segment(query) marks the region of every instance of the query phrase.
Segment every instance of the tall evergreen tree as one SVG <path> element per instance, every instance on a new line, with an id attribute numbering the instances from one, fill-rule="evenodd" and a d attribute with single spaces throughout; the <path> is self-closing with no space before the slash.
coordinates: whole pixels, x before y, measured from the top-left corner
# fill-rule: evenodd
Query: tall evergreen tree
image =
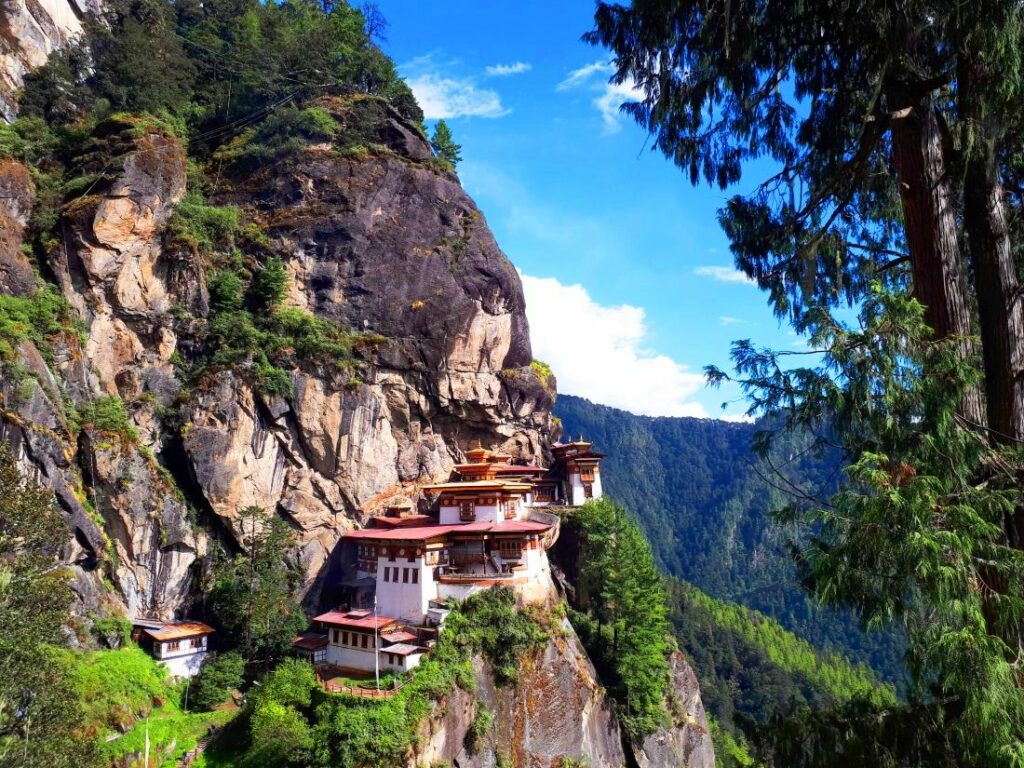
<path id="1" fill-rule="evenodd" d="M 431 140 L 431 144 L 437 157 L 445 161 L 454 169 L 461 160 L 461 145 L 455 143 L 450 129 L 444 120 L 439 120 L 436 125 Z"/>
<path id="2" fill-rule="evenodd" d="M 1022 5 L 1006 0 L 965 6 L 954 2 L 851 3 L 822 0 L 793 5 L 756 0 L 637 0 L 629 7 L 599 3 L 591 41 L 609 45 L 616 58 L 616 81 L 634 81 L 646 98 L 625 108 L 655 136 L 655 145 L 691 175 L 726 188 L 739 180 L 749 160 L 768 157 L 778 169 L 749 195 L 733 197 L 720 215 L 739 267 L 769 293 L 776 311 L 809 337 L 821 364 L 794 368 L 791 353 L 759 349 L 743 340 L 733 348 L 738 377 L 752 399 L 752 410 L 782 413 L 786 424 L 807 427 L 841 444 L 849 465 L 845 486 L 832 499 L 801 499 L 788 516 L 806 521 L 817 534 L 797 552 L 807 585 L 823 600 L 854 605 L 869 624 L 896 620 L 906 626 L 921 706 L 908 708 L 922 729 L 951 738 L 960 763 L 984 765 L 1024 764 L 1024 687 L 1016 667 L 1024 638 L 1024 541 L 1018 478 L 1024 386 L 1024 310 L 1019 299 L 1014 227 L 1003 179 L 1020 179 L 1020 137 L 1006 130 L 1023 111 Z M 856 324 L 843 323 L 835 310 L 850 306 L 859 310 Z M 892 764 L 920 764 L 928 758 L 900 751 Z M 980 328 L 981 367 L 972 328 Z M 727 374 L 711 369 L 711 382 L 724 381 Z"/>
<path id="3" fill-rule="evenodd" d="M 292 640 L 305 626 L 305 619 L 293 597 L 298 585 L 298 574 L 289 566 L 286 558 L 292 542 L 292 534 L 286 522 L 258 507 L 248 507 L 239 514 L 245 551 L 233 557 L 223 557 L 215 564 L 207 600 L 216 622 L 227 638 L 247 660 L 268 662 L 281 657 L 288 649 Z"/>

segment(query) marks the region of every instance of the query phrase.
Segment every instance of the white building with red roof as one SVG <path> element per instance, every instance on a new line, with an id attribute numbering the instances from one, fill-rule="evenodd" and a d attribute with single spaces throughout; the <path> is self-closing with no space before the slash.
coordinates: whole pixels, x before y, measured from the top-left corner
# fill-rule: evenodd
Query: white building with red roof
<path id="1" fill-rule="evenodd" d="M 513 588 L 524 602 L 542 602 L 555 594 L 547 554 L 557 537 L 561 519 L 544 508 L 568 502 L 578 504 L 600 496 L 600 483 L 596 476 L 600 456 L 583 440 L 554 447 L 556 463 L 552 471 L 536 465 L 513 464 L 509 456 L 477 448 L 466 452 L 466 462 L 455 466 L 455 480 L 425 486 L 426 503 L 418 510 L 408 500 L 391 504 L 384 514 L 374 517 L 368 527 L 346 533 L 342 540 L 345 577 L 341 582 L 349 603 L 359 610 L 329 612 L 314 619 L 328 633 L 327 660 L 329 664 L 361 670 L 384 669 L 403 671 L 414 668 L 425 649 L 416 643 L 418 628 L 430 624 L 439 602 L 452 598 L 461 600 L 476 592 L 501 584 Z"/>

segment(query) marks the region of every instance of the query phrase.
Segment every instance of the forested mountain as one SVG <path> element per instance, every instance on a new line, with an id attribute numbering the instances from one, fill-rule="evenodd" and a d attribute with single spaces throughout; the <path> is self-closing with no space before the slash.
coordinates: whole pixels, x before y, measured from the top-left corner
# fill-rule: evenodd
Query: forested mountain
<path id="1" fill-rule="evenodd" d="M 868 662 L 885 680 L 902 680 L 901 643 L 891 634 L 863 634 L 852 615 L 816 607 L 799 586 L 786 543 L 798 531 L 772 523 L 768 515 L 788 502 L 770 468 L 754 456 L 751 447 L 757 426 L 709 419 L 639 416 L 568 395 L 560 395 L 554 409 L 569 436 L 582 433 L 607 455 L 602 465 L 603 490 L 626 506 L 639 520 L 665 570 L 714 596 L 764 612 L 818 648 L 842 652 L 854 660 Z M 839 467 L 838 456 L 806 451 L 795 438 L 775 449 L 777 468 L 783 468 L 787 478 L 805 488 L 829 491 L 836 484 Z"/>

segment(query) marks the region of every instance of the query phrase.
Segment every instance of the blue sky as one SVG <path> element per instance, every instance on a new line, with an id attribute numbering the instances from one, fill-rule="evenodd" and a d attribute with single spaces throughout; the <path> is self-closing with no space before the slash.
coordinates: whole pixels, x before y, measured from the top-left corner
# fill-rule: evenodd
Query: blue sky
<path id="1" fill-rule="evenodd" d="M 647 145 L 645 133 L 616 110 L 630 90 L 608 86 L 608 53 L 579 41 L 592 24 L 593 3 L 587 0 L 501 2 L 381 0 L 378 5 L 390 24 L 384 45 L 416 92 L 430 124 L 443 116 L 463 149 L 458 175 L 483 212 L 501 247 L 523 275 L 535 355 L 551 364 L 559 380 L 559 390 L 632 411 L 654 415 L 734 416 L 744 410 L 741 402 L 721 411 L 721 401 L 736 399 L 736 391 L 706 389 L 701 372 L 705 364 L 727 365 L 730 342 L 737 337 L 784 349 L 801 343 L 771 315 L 763 294 L 737 274 L 715 214 L 727 195 L 716 188 L 691 186 L 682 173 Z"/>

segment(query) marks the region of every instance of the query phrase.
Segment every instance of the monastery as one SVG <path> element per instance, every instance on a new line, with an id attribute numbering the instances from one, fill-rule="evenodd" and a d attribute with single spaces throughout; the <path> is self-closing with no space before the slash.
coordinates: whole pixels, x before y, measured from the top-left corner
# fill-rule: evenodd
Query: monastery
<path id="1" fill-rule="evenodd" d="M 296 654 L 314 661 L 350 670 L 403 672 L 413 669 L 432 645 L 445 618 L 449 599 L 461 600 L 498 584 L 513 587 L 524 602 L 543 602 L 554 593 L 547 553 L 557 538 L 560 520 L 554 508 L 581 505 L 602 495 L 599 465 L 603 454 L 593 451 L 591 443 L 581 439 L 554 446 L 551 468 L 515 463 L 510 456 L 478 448 L 467 451 L 465 463 L 456 465 L 453 480 L 424 487 L 425 503 L 419 510 L 408 501 L 395 502 L 365 528 L 347 533 L 340 544 L 342 563 L 341 592 L 350 609 L 325 612 L 314 619 L 315 631 L 299 636 L 293 645 Z"/>

